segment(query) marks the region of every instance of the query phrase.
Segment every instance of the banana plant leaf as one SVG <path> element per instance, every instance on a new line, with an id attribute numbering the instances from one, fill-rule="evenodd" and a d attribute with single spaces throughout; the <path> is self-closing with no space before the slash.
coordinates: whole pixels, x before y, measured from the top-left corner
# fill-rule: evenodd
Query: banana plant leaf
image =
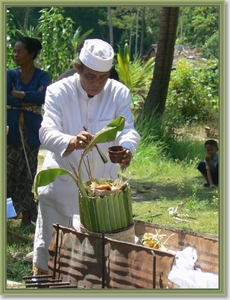
<path id="1" fill-rule="evenodd" d="M 109 142 L 114 140 L 119 136 L 123 129 L 125 124 L 125 118 L 122 116 L 120 116 L 118 117 L 112 121 L 105 127 L 99 132 L 95 135 L 94 139 L 90 142 L 85 150 L 86 151 L 90 149 L 98 143 L 104 143 Z"/>
<path id="2" fill-rule="evenodd" d="M 65 175 L 69 175 L 75 182 L 78 186 L 78 181 L 76 177 L 68 170 L 60 168 L 48 168 L 50 169 L 45 169 L 38 172 L 36 176 L 33 184 L 32 191 L 37 199 L 38 194 L 38 190 L 37 192 L 38 187 L 45 186 L 55 181 L 55 180 L 58 176 Z"/>
<path id="3" fill-rule="evenodd" d="M 94 139 L 92 140 L 82 154 L 79 164 L 78 169 L 78 179 L 69 171 L 65 169 L 59 168 L 51 168 L 43 170 L 37 173 L 33 185 L 32 190 L 37 198 L 38 194 L 37 190 L 38 187 L 45 186 L 53 182 L 58 176 L 65 175 L 69 175 L 76 183 L 83 196 L 87 198 L 87 193 L 81 178 L 81 165 L 84 157 L 90 149 L 98 143 L 103 143 L 115 140 L 119 136 L 123 129 L 125 124 L 125 119 L 122 115 L 112 121 L 95 135 Z"/>
<path id="4" fill-rule="evenodd" d="M 82 186 L 81 171 L 81 165 L 84 157 L 92 147 L 93 147 L 98 143 L 104 143 L 109 142 L 114 140 L 119 136 L 123 129 L 125 124 L 125 119 L 123 116 L 119 116 L 107 125 L 100 131 L 96 134 L 94 138 L 88 145 L 83 152 L 79 163 L 78 170 L 78 181 Z M 79 188 L 81 191 L 80 187 Z"/>

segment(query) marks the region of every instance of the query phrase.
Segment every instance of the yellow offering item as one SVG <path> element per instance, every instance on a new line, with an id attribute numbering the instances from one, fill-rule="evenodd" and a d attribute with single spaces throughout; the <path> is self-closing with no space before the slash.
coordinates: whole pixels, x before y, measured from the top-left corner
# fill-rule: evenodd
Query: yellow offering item
<path id="1" fill-rule="evenodd" d="M 20 125 L 24 126 L 24 121 L 25 123 L 24 116 L 23 112 L 22 111 L 19 116 L 19 121 Z"/>

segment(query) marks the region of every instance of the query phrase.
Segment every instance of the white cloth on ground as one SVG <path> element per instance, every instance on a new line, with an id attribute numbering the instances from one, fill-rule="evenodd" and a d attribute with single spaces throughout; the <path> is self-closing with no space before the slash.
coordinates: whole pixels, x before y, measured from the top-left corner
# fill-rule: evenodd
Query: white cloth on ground
<path id="1" fill-rule="evenodd" d="M 195 248 L 189 246 L 183 250 L 176 253 L 174 263 L 170 272 L 167 278 L 172 282 L 176 284 L 181 288 L 218 288 L 218 279 L 219 281 L 218 275 L 208 272 L 203 272 L 199 269 L 195 269 L 195 264 L 197 260 L 197 252 Z"/>

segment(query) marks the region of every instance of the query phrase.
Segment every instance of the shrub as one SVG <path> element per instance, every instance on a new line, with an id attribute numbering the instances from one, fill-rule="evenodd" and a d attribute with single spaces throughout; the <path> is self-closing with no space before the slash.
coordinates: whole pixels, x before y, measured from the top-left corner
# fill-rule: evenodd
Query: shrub
<path id="1" fill-rule="evenodd" d="M 13 59 L 14 46 L 16 33 L 16 26 L 13 20 L 13 16 L 11 12 L 7 9 L 7 13 L 6 17 L 7 17 L 6 31 L 7 47 L 7 59 L 6 63 L 7 69 L 10 68 L 15 67 L 15 63 Z"/>
<path id="2" fill-rule="evenodd" d="M 130 60 L 130 56 L 128 44 L 126 43 L 122 49 L 118 44 L 118 53 L 116 54 L 117 62 L 115 67 L 119 77 L 119 81 L 126 85 L 130 90 L 131 95 L 132 99 L 132 103 L 131 107 L 134 117 L 142 110 L 144 103 L 146 97 L 149 90 L 153 74 L 153 71 L 155 62 L 154 58 L 151 58 L 147 61 L 143 61 L 139 55 L 134 56 L 133 62 Z"/>
<path id="3" fill-rule="evenodd" d="M 218 70 L 215 64 L 211 66 L 208 61 L 196 62 L 192 62 L 183 57 L 176 63 L 176 67 L 172 72 L 169 87 L 165 113 L 169 122 L 169 127 L 173 126 L 173 128 L 182 126 L 194 122 L 205 122 L 218 112 Z"/>

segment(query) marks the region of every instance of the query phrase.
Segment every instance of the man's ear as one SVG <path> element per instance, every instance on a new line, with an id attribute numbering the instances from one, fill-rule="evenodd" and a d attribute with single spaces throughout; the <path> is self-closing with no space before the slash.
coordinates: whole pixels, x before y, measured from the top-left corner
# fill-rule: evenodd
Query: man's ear
<path id="1" fill-rule="evenodd" d="M 82 70 L 81 65 L 79 63 L 75 62 L 74 63 L 73 65 L 77 73 L 80 74 Z"/>

